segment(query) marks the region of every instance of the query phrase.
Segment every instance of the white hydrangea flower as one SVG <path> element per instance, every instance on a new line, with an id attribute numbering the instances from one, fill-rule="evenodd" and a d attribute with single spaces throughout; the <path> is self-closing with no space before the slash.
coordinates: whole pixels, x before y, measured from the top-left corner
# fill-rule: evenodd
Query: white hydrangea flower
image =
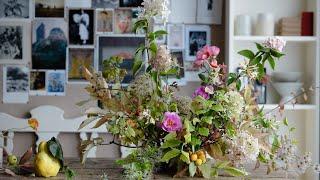
<path id="1" fill-rule="evenodd" d="M 145 7 L 141 8 L 140 9 L 139 18 L 142 19 L 144 18 L 149 19 L 159 16 L 163 21 L 163 22 L 167 22 L 169 17 L 170 11 L 168 7 L 169 5 L 169 0 L 143 0 L 145 1 L 141 4 Z"/>
<path id="2" fill-rule="evenodd" d="M 151 63 L 154 70 L 161 72 L 164 72 L 170 70 L 175 64 L 175 63 L 174 59 L 171 57 L 170 50 L 166 48 L 168 47 L 165 45 L 160 45 L 158 48 L 157 53 L 155 57 L 151 59 Z"/>
<path id="3" fill-rule="evenodd" d="M 243 97 L 239 92 L 235 91 L 230 91 L 225 94 L 227 98 L 227 104 L 226 108 L 231 112 L 231 116 L 234 118 L 238 119 L 240 116 L 245 106 L 245 102 Z"/>
<path id="4" fill-rule="evenodd" d="M 273 49 L 279 51 L 277 52 L 282 52 L 284 48 L 286 45 L 286 41 L 279 37 L 272 37 L 268 38 L 265 42 L 264 40 L 263 44 L 265 47 Z"/>

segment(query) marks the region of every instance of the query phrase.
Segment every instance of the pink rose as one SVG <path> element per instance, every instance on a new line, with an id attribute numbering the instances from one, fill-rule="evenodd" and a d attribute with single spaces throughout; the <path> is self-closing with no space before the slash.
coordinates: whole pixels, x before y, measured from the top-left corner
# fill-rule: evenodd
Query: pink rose
<path id="1" fill-rule="evenodd" d="M 164 131 L 168 132 L 172 132 L 179 131 L 182 129 L 182 124 L 181 119 L 178 114 L 177 114 L 174 112 L 165 112 L 163 121 L 161 127 Z"/>

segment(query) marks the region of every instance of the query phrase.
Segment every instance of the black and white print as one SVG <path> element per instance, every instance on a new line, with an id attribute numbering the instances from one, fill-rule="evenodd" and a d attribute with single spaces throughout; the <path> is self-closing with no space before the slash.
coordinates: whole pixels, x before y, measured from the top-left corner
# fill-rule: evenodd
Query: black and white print
<path id="1" fill-rule="evenodd" d="M 63 18 L 64 16 L 64 0 L 34 0 L 35 2 L 35 17 L 38 18 Z"/>
<path id="2" fill-rule="evenodd" d="M 76 45 L 93 45 L 94 43 L 94 10 L 90 9 L 74 9 L 69 11 L 69 44 Z"/>
<path id="3" fill-rule="evenodd" d="M 0 3 L 0 18 L 29 18 L 30 16 L 30 1 L 32 0 L 1 0 Z"/>
<path id="4" fill-rule="evenodd" d="M 47 71 L 47 78 L 46 82 L 47 90 L 47 95 L 63 96 L 65 95 L 66 85 L 66 72 L 61 70 L 59 71 Z"/>
<path id="5" fill-rule="evenodd" d="M 0 63 L 3 63 L 8 60 L 14 63 L 14 61 L 18 61 L 23 59 L 23 27 L 21 26 L 4 26 L 0 25 Z"/>
<path id="6" fill-rule="evenodd" d="M 185 59 L 189 61 L 194 61 L 196 57 L 196 53 L 202 48 L 206 45 L 209 45 L 210 43 L 210 27 L 205 25 L 188 25 L 190 26 L 186 26 L 186 57 Z"/>
<path id="7" fill-rule="evenodd" d="M 119 6 L 119 0 L 92 0 L 92 7 L 95 8 L 118 8 Z"/>

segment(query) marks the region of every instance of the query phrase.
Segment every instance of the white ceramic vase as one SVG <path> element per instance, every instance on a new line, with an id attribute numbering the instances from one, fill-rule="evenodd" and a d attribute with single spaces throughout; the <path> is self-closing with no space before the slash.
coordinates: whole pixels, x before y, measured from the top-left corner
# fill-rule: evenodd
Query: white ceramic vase
<path id="1" fill-rule="evenodd" d="M 274 16 L 272 13 L 259 13 L 258 15 L 257 22 L 255 28 L 255 35 L 264 36 L 274 36 L 275 23 Z"/>
<path id="2" fill-rule="evenodd" d="M 239 15 L 236 17 L 235 24 L 235 35 L 242 36 L 250 36 L 252 34 L 251 29 L 252 31 L 251 17 L 248 15 Z"/>

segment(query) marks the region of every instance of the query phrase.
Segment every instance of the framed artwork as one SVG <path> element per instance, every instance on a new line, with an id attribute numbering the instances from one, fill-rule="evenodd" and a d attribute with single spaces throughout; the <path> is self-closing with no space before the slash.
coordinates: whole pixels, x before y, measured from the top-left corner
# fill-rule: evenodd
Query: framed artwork
<path id="1" fill-rule="evenodd" d="M 119 6 L 119 0 L 92 0 L 92 7 L 95 8 L 118 8 Z"/>
<path id="2" fill-rule="evenodd" d="M 197 3 L 197 15 L 196 19 L 197 23 L 204 24 L 221 24 L 222 22 L 222 16 L 223 0 L 198 0 Z"/>
<path id="3" fill-rule="evenodd" d="M 35 18 L 64 18 L 64 0 L 34 0 L 34 8 Z"/>
<path id="4" fill-rule="evenodd" d="M 168 24 L 167 27 L 168 34 L 167 37 L 167 44 L 169 49 L 184 49 L 185 47 L 185 27 L 183 24 Z"/>
<path id="5" fill-rule="evenodd" d="M 65 7 L 68 8 L 91 8 L 91 4 L 92 4 L 91 0 L 75 0 L 77 1 L 73 0 L 65 0 Z"/>
<path id="6" fill-rule="evenodd" d="M 122 83 L 126 84 L 131 82 L 133 80 L 133 76 L 132 71 L 134 59 L 135 49 L 146 42 L 144 37 L 138 37 L 108 36 L 99 36 L 98 41 L 99 72 L 100 71 L 104 70 L 103 69 L 102 65 L 104 60 L 108 59 L 112 56 L 119 56 L 123 57 L 124 60 L 120 67 L 126 69 L 128 74 L 125 77 Z"/>
<path id="7" fill-rule="evenodd" d="M 32 0 L 1 0 L 0 3 L 0 18 L 30 18 L 30 14 L 31 4 Z"/>
<path id="8" fill-rule="evenodd" d="M 153 28 L 153 30 L 154 32 L 160 30 L 166 30 L 166 26 L 163 24 L 155 24 Z M 166 42 L 166 35 L 164 35 L 156 39 L 156 42 L 159 44 L 165 44 Z"/>
<path id="9" fill-rule="evenodd" d="M 69 12 L 69 44 L 74 45 L 94 45 L 94 10 L 92 9 L 70 9 Z"/>
<path id="10" fill-rule="evenodd" d="M 141 5 L 143 1 L 143 0 L 120 0 L 120 7 L 138 7 L 143 5 Z"/>
<path id="11" fill-rule="evenodd" d="M 97 9 L 96 12 L 96 32 L 97 34 L 104 33 L 112 33 L 113 31 L 113 23 L 114 13 L 113 9 Z"/>
<path id="12" fill-rule="evenodd" d="M 67 37 L 67 26 L 66 22 L 62 19 L 49 19 L 47 20 L 37 20 L 33 21 L 32 44 L 32 69 L 51 69 L 55 70 L 60 69 L 66 69 L 66 49 L 68 44 Z"/>
<path id="13" fill-rule="evenodd" d="M 21 20 L 11 21 L 7 20 L 4 20 L 0 21 L 0 64 L 25 64 L 28 59 L 30 59 L 30 34 L 30 25 L 27 21 Z"/>
<path id="14" fill-rule="evenodd" d="M 94 69 L 95 65 L 94 60 L 94 48 L 69 48 L 68 51 L 68 82 L 76 83 L 77 82 L 85 82 L 85 78 L 83 72 L 84 72 L 84 68 L 86 68 L 90 70 Z"/>
<path id="15" fill-rule="evenodd" d="M 190 61 L 194 61 L 196 57 L 196 53 L 202 48 L 206 45 L 210 45 L 210 37 L 211 39 L 210 31 L 210 27 L 205 25 L 189 25 L 185 27 L 186 31 L 186 38 L 185 45 L 186 49 L 185 60 Z"/>
<path id="16" fill-rule="evenodd" d="M 54 71 L 55 70 L 50 70 L 48 71 L 47 72 L 46 83 L 47 95 L 56 96 L 64 96 L 66 91 L 66 72 L 62 70 Z"/>
<path id="17" fill-rule="evenodd" d="M 133 23 L 132 25 L 133 11 L 130 9 L 116 9 L 115 12 L 115 19 L 114 32 L 117 34 L 125 34 L 132 33 Z"/>
<path id="18" fill-rule="evenodd" d="M 46 71 L 41 71 L 31 70 L 30 73 L 30 90 L 29 94 L 33 96 L 44 95 L 46 95 Z"/>
<path id="19" fill-rule="evenodd" d="M 9 65 L 3 67 L 3 102 L 6 103 L 27 103 L 29 100 L 29 68 L 23 65 Z"/>

